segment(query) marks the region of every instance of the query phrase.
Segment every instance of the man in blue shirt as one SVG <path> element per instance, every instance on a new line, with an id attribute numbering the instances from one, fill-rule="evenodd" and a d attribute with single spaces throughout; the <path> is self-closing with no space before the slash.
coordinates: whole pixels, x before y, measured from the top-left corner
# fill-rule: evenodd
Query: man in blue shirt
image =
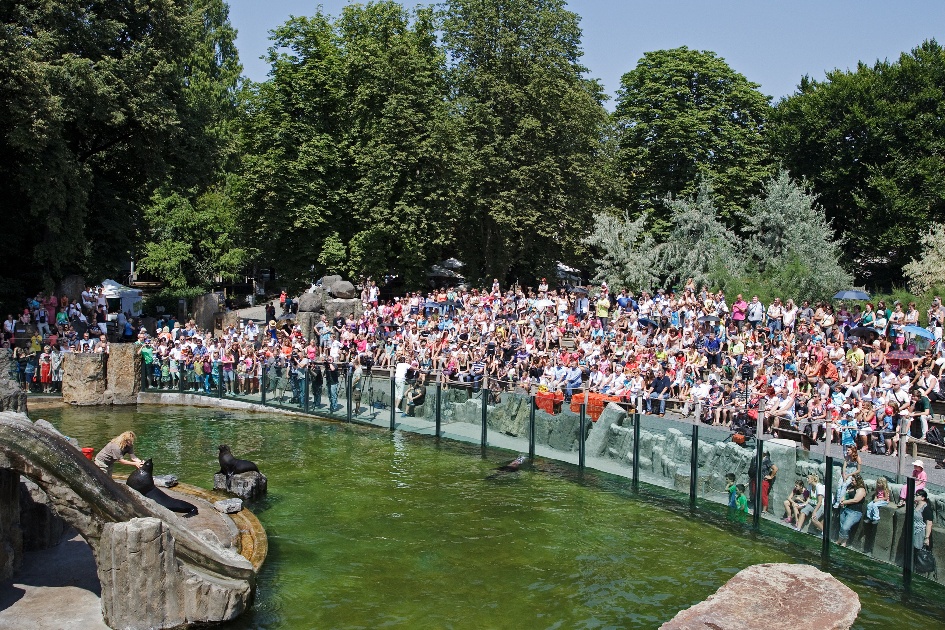
<path id="1" fill-rule="evenodd" d="M 707 359 L 707 367 L 721 367 L 721 359 L 720 355 L 721 345 L 720 341 L 716 337 L 715 332 L 709 332 L 708 336 L 704 343 L 705 355 Z"/>
<path id="2" fill-rule="evenodd" d="M 653 413 L 653 399 L 659 400 L 659 416 L 665 416 L 665 402 L 669 397 L 671 382 L 669 378 L 663 370 L 659 370 L 656 377 L 647 391 L 647 395 L 645 403 L 647 413 Z"/>
<path id="3" fill-rule="evenodd" d="M 566 388 L 565 395 L 566 400 L 570 401 L 574 392 L 580 390 L 582 386 L 583 371 L 578 365 L 577 361 L 573 360 L 571 362 L 565 378 L 565 384 Z"/>

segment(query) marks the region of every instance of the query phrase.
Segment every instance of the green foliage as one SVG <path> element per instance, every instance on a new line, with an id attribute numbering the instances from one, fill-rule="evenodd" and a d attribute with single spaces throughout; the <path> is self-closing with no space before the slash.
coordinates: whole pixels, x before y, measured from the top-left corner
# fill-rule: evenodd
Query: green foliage
<path id="1" fill-rule="evenodd" d="M 904 266 L 903 272 L 909 283 L 909 288 L 913 293 L 920 294 L 928 291 L 937 286 L 945 286 L 945 225 L 937 223 L 932 225 L 926 233 L 921 236 L 920 241 L 922 254 L 920 259 L 914 258 Z"/>
<path id="2" fill-rule="evenodd" d="M 347 254 L 344 242 L 341 240 L 337 232 L 332 232 L 325 240 L 321 252 L 318 257 L 318 263 L 324 267 L 325 271 L 329 274 L 339 274 L 344 270 L 344 266 Z"/>
<path id="3" fill-rule="evenodd" d="M 706 284 L 717 274 L 724 272 L 737 277 L 742 274 L 745 262 L 744 249 L 737 236 L 719 220 L 712 188 L 707 182 L 701 182 L 695 199 L 668 199 L 663 202 L 670 211 L 671 227 L 667 240 L 658 247 L 657 253 L 662 277 L 669 283 L 684 283 L 691 277 L 697 285 Z"/>
<path id="4" fill-rule="evenodd" d="M 331 264 L 357 275 L 382 275 L 392 269 L 416 284 L 423 280 L 425 269 L 454 238 L 458 212 L 455 195 L 455 124 L 448 105 L 444 52 L 436 45 L 435 24 L 430 10 L 419 10 L 412 16 L 393 1 L 348 6 L 335 22 L 319 12 L 311 18 L 294 18 L 274 32 L 274 45 L 269 54 L 273 78 L 248 91 L 241 148 L 244 153 L 240 192 L 243 222 L 247 227 L 247 239 L 259 245 L 262 258 L 277 265 L 290 286 L 299 286 L 309 275 L 309 266 L 327 251 L 341 251 L 325 240 L 333 234 L 349 245 L 343 264 L 332 257 Z"/>
<path id="5" fill-rule="evenodd" d="M 788 172 L 782 171 L 766 183 L 763 194 L 752 199 L 746 218 L 746 231 L 750 236 L 746 247 L 753 258 L 752 267 L 758 269 L 759 273 L 786 296 L 802 296 L 810 301 L 828 298 L 839 290 L 852 286 L 853 278 L 840 264 L 842 241 L 836 240 L 822 208 L 816 205 L 816 198 L 790 179 Z"/>
<path id="6" fill-rule="evenodd" d="M 769 99 L 758 91 L 758 85 L 749 81 L 712 52 L 680 48 L 646 53 L 635 68 L 622 77 L 614 116 L 619 147 L 616 169 L 622 179 L 620 204 L 634 214 L 641 211 L 653 212 L 653 230 L 663 235 L 671 220 L 668 211 L 673 208 L 661 202 L 667 195 L 682 198 L 697 194 L 700 180 L 712 184 L 720 217 L 732 227 L 738 228 L 749 198 L 760 190 L 761 183 L 771 174 L 771 161 L 765 131 L 770 112 Z"/>
<path id="7" fill-rule="evenodd" d="M 234 243 L 234 236 L 237 232 L 235 221 L 236 213 L 228 194 L 220 189 L 211 189 L 193 199 L 175 192 L 158 191 L 145 212 L 145 218 L 150 228 L 140 261 L 141 268 L 158 276 L 173 289 L 178 290 L 191 286 L 207 286 L 217 278 L 234 279 L 248 262 L 248 252 Z"/>
<path id="8" fill-rule="evenodd" d="M 794 175 L 808 179 L 833 226 L 847 237 L 843 250 L 859 278 L 884 287 L 894 283 L 903 264 L 920 253 L 920 236 L 931 222 L 945 222 L 945 92 L 945 52 L 933 39 L 893 62 L 882 61 L 870 66 L 862 63 L 853 71 L 831 71 L 823 83 L 803 78 L 796 94 L 780 102 L 773 117 L 772 136 L 777 155 Z"/>
<path id="9" fill-rule="evenodd" d="M 595 252 L 599 252 L 599 257 L 593 258 L 597 273 L 594 279 L 595 283 L 607 282 L 613 289 L 627 288 L 633 291 L 650 290 L 659 282 L 654 253 L 654 239 L 645 232 L 645 214 L 632 221 L 626 213 L 621 217 L 608 213 L 601 213 L 594 216 L 594 231 L 582 241 Z"/>
<path id="10" fill-rule="evenodd" d="M 584 77 L 586 70 L 581 64 L 579 16 L 565 9 L 564 0 L 447 0 L 442 9 L 444 45 L 450 62 L 449 78 L 459 121 L 462 171 L 458 182 L 462 213 L 457 247 L 468 277 L 475 282 L 497 278 L 527 279 L 541 275 L 554 276 L 556 261 L 573 262 L 582 249 L 581 241 L 592 220 L 592 209 L 599 206 L 601 136 L 607 119 L 600 84 Z"/>

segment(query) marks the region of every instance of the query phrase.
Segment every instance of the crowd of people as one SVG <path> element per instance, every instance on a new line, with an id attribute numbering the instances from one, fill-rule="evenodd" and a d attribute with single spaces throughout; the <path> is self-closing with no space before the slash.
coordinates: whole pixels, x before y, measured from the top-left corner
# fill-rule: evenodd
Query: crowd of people
<path id="1" fill-rule="evenodd" d="M 577 392 L 601 393 L 651 413 L 666 414 L 668 400 L 681 414 L 701 413 L 704 421 L 724 426 L 764 404 L 767 430 L 803 430 L 813 439 L 829 438 L 895 455 L 904 424 L 915 438 L 924 438 L 932 432 L 930 402 L 945 399 L 941 380 L 945 366 L 941 343 L 945 308 L 938 297 L 925 311 L 929 342 L 906 331 L 921 322 L 916 304 L 810 302 L 776 299 L 766 306 L 755 296 L 729 298 L 689 282 L 681 290 L 632 293 L 625 289 L 612 292 L 607 285 L 551 289 L 544 279 L 535 289 L 501 288 L 497 279 L 489 290 L 447 288 L 381 301 L 374 282 L 363 283 L 363 313 L 321 315 L 310 334 L 301 330 L 289 307 L 279 320 L 240 322 L 221 331 L 198 330 L 194 323 L 159 318 L 156 331 L 139 330 L 128 316 L 117 322 L 123 337 L 141 344 L 148 384 L 158 387 L 222 388 L 233 395 L 258 393 L 263 369 L 273 369 L 295 381 L 302 370 L 312 371 L 331 397 L 350 367 L 359 376 L 372 367 L 392 370 L 400 382 L 440 380 L 447 386 L 461 386 L 475 392 L 486 382 L 490 391 L 561 391 L 567 401 Z M 20 379 L 51 390 L 60 379 L 63 352 L 108 352 L 105 300 L 100 290 L 88 289 L 79 302 L 37 296 L 17 319 L 9 315 L 3 329 L 6 342 L 16 341 L 18 323 L 31 332 L 28 344 L 14 344 L 23 362 Z"/>
<path id="2" fill-rule="evenodd" d="M 12 349 L 16 374 L 11 374 L 25 389 L 46 393 L 58 392 L 61 387 L 63 355 L 69 352 L 109 353 L 108 306 L 103 287 L 85 287 L 77 301 L 64 296 L 39 294 L 26 300 L 22 311 L 17 315 L 9 313 L 4 321 L 0 338 L 3 347 Z M 120 313 L 114 319 L 114 326 L 121 340 L 132 341 L 135 333 L 130 314 Z"/>

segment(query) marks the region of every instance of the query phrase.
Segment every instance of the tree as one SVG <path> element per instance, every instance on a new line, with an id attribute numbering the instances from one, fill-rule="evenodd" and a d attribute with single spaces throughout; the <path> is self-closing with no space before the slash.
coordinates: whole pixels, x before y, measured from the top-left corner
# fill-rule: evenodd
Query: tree
<path id="1" fill-rule="evenodd" d="M 178 149 L 185 158 L 173 163 L 145 210 L 136 250 L 143 270 L 151 272 L 177 291 L 186 287 L 205 288 L 217 278 L 234 279 L 249 260 L 249 251 L 240 246 L 235 204 L 231 197 L 233 177 L 230 173 L 234 166 L 235 123 L 241 67 L 235 46 L 236 33 L 229 22 L 227 5 L 221 0 L 192 0 L 188 24 L 193 31 L 193 45 L 181 63 L 184 76 L 180 126 L 184 129 Z"/>
<path id="2" fill-rule="evenodd" d="M 773 117 L 772 138 L 776 152 L 790 172 L 809 181 L 835 230 L 845 235 L 844 255 L 859 279 L 888 287 L 897 279 L 902 264 L 919 254 L 920 236 L 932 222 L 945 222 L 945 99 L 945 51 L 932 39 L 893 62 L 885 61 L 858 65 L 854 71 L 832 71 L 822 83 L 803 77 L 796 93 L 778 103 Z"/>
<path id="3" fill-rule="evenodd" d="M 750 235 L 747 248 L 752 258 L 751 268 L 762 278 L 777 279 L 770 284 L 782 295 L 801 296 L 811 300 L 828 298 L 837 291 L 852 285 L 852 277 L 841 265 L 842 241 L 837 240 L 822 208 L 816 205 L 816 197 L 807 192 L 803 186 L 792 181 L 788 173 L 783 170 L 766 183 L 763 193 L 752 200 L 746 219 L 746 232 Z"/>
<path id="4" fill-rule="evenodd" d="M 644 210 L 653 213 L 653 228 L 664 235 L 670 220 L 667 207 L 662 201 L 667 195 L 682 198 L 697 194 L 701 180 L 712 184 L 720 217 L 736 230 L 741 224 L 741 211 L 771 173 L 771 160 L 765 133 L 770 110 L 769 99 L 758 91 L 758 85 L 749 81 L 712 52 L 681 48 L 646 53 L 633 70 L 623 75 L 614 114 L 619 145 L 617 170 L 622 179 L 623 196 L 619 203 L 633 215 Z"/>
<path id="5" fill-rule="evenodd" d="M 666 241 L 658 246 L 657 253 L 662 277 L 667 283 L 682 282 L 692 277 L 697 285 L 711 285 L 720 273 L 739 278 L 744 272 L 745 258 L 743 245 L 738 237 L 719 220 L 712 187 L 706 182 L 701 182 L 695 198 L 681 199 L 667 198 L 664 202 L 671 218 L 671 227 Z"/>
<path id="6" fill-rule="evenodd" d="M 234 279 L 248 262 L 248 253 L 234 241 L 237 234 L 236 213 L 229 194 L 224 190 L 211 189 L 199 195 L 192 201 L 194 195 L 163 191 L 156 192 L 152 203 L 145 211 L 145 218 L 150 227 L 148 238 L 143 246 L 143 254 L 139 262 L 143 270 L 153 273 L 167 282 L 170 288 L 178 290 L 193 287 L 206 287 L 217 278 Z"/>
<path id="7" fill-rule="evenodd" d="M 935 287 L 945 286 L 945 224 L 935 223 L 921 236 L 920 245 L 922 254 L 920 259 L 914 258 L 903 267 L 903 274 L 908 278 L 910 291 L 916 295 L 921 295 Z"/>
<path id="8" fill-rule="evenodd" d="M 428 9 L 419 9 L 412 15 L 393 1 L 346 6 L 337 24 L 345 97 L 343 142 L 345 169 L 342 198 L 351 245 L 347 268 L 353 274 L 379 277 L 392 271 L 414 286 L 423 283 L 430 264 L 442 259 L 444 249 L 454 243 L 459 217 L 455 183 L 457 176 L 456 123 L 451 114 L 445 73 L 446 57 L 437 43 L 435 15 Z"/>
<path id="9" fill-rule="evenodd" d="M 609 213 L 601 213 L 594 216 L 594 231 L 582 241 L 592 250 L 600 254 L 593 259 L 597 272 L 594 281 L 598 283 L 605 282 L 616 289 L 627 288 L 633 291 L 650 290 L 659 282 L 654 253 L 654 240 L 645 230 L 646 215 L 641 215 L 632 221 L 625 212 L 622 217 Z"/>
<path id="10" fill-rule="evenodd" d="M 128 261 L 144 206 L 154 189 L 181 156 L 177 149 L 186 132 L 182 127 L 184 59 L 194 45 L 187 7 L 169 0 L 155 0 L 146 5 L 129 0 L 109 2 L 26 1 L 0 3 L 0 194 L 6 225 L 0 232 L 0 292 L 17 292 L 43 282 L 49 285 L 66 273 L 80 271 L 95 273 L 114 272 Z"/>
<path id="11" fill-rule="evenodd" d="M 601 133 L 606 120 L 600 84 L 584 77 L 586 70 L 581 64 L 579 17 L 564 8 L 564 0 L 447 0 L 443 8 L 443 39 L 450 64 L 449 77 L 459 118 L 462 172 L 458 182 L 463 211 L 457 248 L 470 280 L 481 281 L 493 278 L 530 280 L 541 274 L 553 276 L 557 261 L 572 262 L 583 249 L 584 226 L 591 224 L 592 209 L 599 206 L 599 155 Z"/>
<path id="12" fill-rule="evenodd" d="M 331 230 L 344 230 L 345 217 L 340 213 L 343 149 L 339 141 L 343 132 L 343 110 L 345 106 L 340 55 L 331 23 L 324 14 L 318 12 L 312 17 L 294 17 L 273 32 L 273 45 L 267 54 L 271 67 L 270 79 L 260 84 L 248 84 L 242 94 L 244 108 L 239 127 L 240 175 L 236 190 L 244 242 L 253 244 L 255 258 L 275 267 L 289 280 L 287 287 L 298 288 L 309 278 L 310 270 Z"/>

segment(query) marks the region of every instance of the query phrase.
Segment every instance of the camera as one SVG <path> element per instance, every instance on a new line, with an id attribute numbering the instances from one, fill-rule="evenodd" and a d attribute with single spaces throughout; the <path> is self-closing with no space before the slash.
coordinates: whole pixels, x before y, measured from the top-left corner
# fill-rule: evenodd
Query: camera
<path id="1" fill-rule="evenodd" d="M 740 372 L 741 376 L 744 380 L 748 381 L 752 380 L 753 376 L 753 366 L 749 363 L 743 363 L 740 368 Z"/>

